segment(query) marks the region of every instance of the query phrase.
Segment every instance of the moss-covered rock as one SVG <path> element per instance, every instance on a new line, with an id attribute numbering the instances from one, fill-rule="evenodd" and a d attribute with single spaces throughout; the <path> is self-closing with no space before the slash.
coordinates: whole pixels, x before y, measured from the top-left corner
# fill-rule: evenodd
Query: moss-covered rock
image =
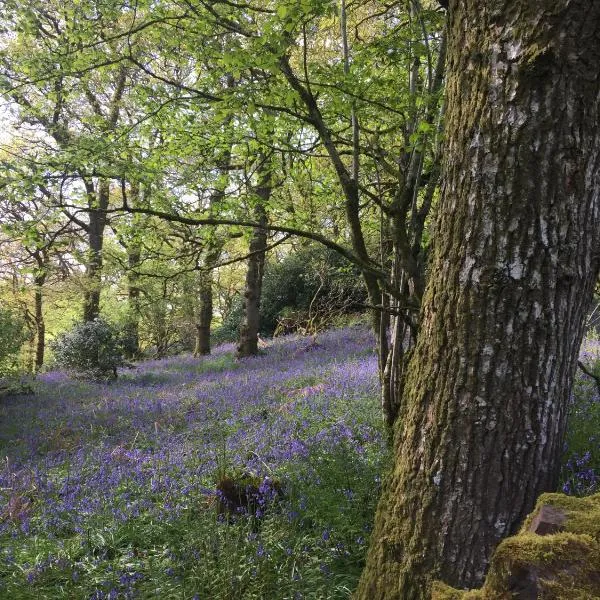
<path id="1" fill-rule="evenodd" d="M 557 494 L 544 494 L 539 499 L 535 509 L 527 518 L 518 534 L 503 541 L 498 547 L 492 559 L 486 582 L 480 590 L 456 590 L 440 582 L 434 583 L 431 600 L 535 600 L 587 600 L 600 599 L 600 494 L 584 498 L 575 498 Z M 546 535 L 539 535 L 531 530 L 539 531 L 539 514 L 545 507 L 552 507 L 552 514 L 564 514 L 564 520 L 560 518 L 560 531 Z"/>

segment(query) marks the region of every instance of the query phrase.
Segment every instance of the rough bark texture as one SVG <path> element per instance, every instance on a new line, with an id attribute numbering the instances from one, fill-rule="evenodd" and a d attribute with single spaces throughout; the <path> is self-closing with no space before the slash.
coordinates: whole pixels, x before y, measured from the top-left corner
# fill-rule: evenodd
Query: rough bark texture
<path id="1" fill-rule="evenodd" d="M 395 427 L 395 466 L 384 487 L 366 566 L 356 597 L 363 599 L 428 599 L 431 579 L 441 579 L 458 588 L 482 584 L 491 553 L 502 538 L 514 531 L 542 492 L 555 489 L 567 407 L 586 313 L 598 273 L 600 166 L 600 3 L 587 0 L 515 1 L 454 0 L 450 5 L 450 39 L 447 84 L 448 104 L 443 190 L 418 342 L 410 364 L 404 392 L 404 407 Z"/>
<path id="2" fill-rule="evenodd" d="M 257 227 L 253 231 L 249 249 L 250 253 L 246 278 L 245 289 L 244 317 L 242 323 L 237 354 L 241 357 L 250 356 L 258 354 L 258 336 L 260 325 L 260 306 L 265 259 L 267 244 L 267 230 L 261 227 Z M 270 197 L 272 189 L 270 166 L 267 162 L 264 166 L 256 192 L 258 199 L 255 209 L 255 219 L 257 223 L 267 226 L 267 217 L 265 206 Z"/>

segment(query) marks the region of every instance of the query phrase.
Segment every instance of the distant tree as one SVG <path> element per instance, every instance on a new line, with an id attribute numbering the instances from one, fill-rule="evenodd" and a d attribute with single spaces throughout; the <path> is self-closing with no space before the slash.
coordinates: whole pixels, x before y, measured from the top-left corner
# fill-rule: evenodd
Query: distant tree
<path id="1" fill-rule="evenodd" d="M 460 589 L 482 583 L 491 554 L 501 539 L 515 531 L 541 492 L 556 490 L 569 399 L 587 313 L 600 267 L 600 44 L 600 3 L 586 0 L 516 1 L 510 3 L 450 0 L 446 135 L 442 189 L 420 335 L 409 368 L 401 414 L 395 425 L 394 466 L 382 493 L 367 561 L 356 597 L 363 600 L 392 599 L 413 600 L 430 598 L 432 579 L 441 579 Z"/>
<path id="2" fill-rule="evenodd" d="M 61 178 L 67 181 L 61 189 L 61 202 L 72 219 L 85 232 L 87 249 L 83 253 L 86 277 L 83 292 L 83 320 L 92 320 L 99 316 L 104 237 L 108 216 L 106 210 L 109 206 L 116 148 L 107 143 L 118 127 L 131 78 L 131 70 L 121 61 L 108 59 L 105 68 L 78 73 L 76 65 L 65 59 L 65 50 L 81 43 L 81 37 L 75 39 L 71 36 L 76 28 L 80 36 L 90 36 L 96 8 L 93 3 L 82 3 L 72 10 L 60 3 L 35 1 L 27 4 L 3 3 L 0 16 L 12 26 L 15 34 L 6 43 L 0 55 L 0 90 L 15 109 L 16 132 L 22 141 L 24 160 L 38 168 L 36 178 L 46 184 Z M 98 60 L 97 56 L 92 52 L 89 60 Z M 117 52 L 117 47 L 113 44 L 110 52 Z"/>
<path id="3" fill-rule="evenodd" d="M 197 356 L 210 354 L 211 348 L 211 330 L 213 318 L 214 275 L 213 271 L 219 262 L 227 238 L 215 228 L 210 228 L 204 244 L 202 265 L 199 275 L 198 303 L 197 317 L 195 325 L 196 331 L 194 354 Z M 231 120 L 229 117 L 223 127 L 224 133 L 223 147 L 216 146 L 216 165 L 214 181 L 208 195 L 208 209 L 210 214 L 218 214 L 227 194 L 227 189 L 230 179 L 229 172 L 231 167 L 232 155 Z M 234 83 L 233 77 L 229 76 L 225 79 L 228 87 L 232 87 Z"/>
<path id="4" fill-rule="evenodd" d="M 260 329 L 260 308 L 267 242 L 267 206 L 273 190 L 273 178 L 274 180 L 272 157 L 268 154 L 262 153 L 258 158 L 257 176 L 258 180 L 254 189 L 254 215 L 257 225 L 252 231 L 252 236 L 249 248 L 249 254 L 244 293 L 244 308 L 239 343 L 237 349 L 238 356 L 244 357 L 258 354 L 258 336 Z"/>
<path id="5" fill-rule="evenodd" d="M 19 273 L 27 289 L 32 289 L 33 309 L 27 300 L 24 312 L 28 326 L 32 332 L 31 343 L 35 345 L 33 360 L 35 371 L 39 370 L 44 364 L 46 343 L 46 330 L 44 312 L 45 287 L 61 278 L 69 271 L 67 255 L 75 249 L 77 227 L 61 211 L 46 204 L 47 196 L 52 194 L 47 186 L 36 184 L 30 173 L 18 170 L 17 184 L 5 183 L 3 196 L 0 200 L 0 226 L 4 234 L 0 239 L 0 252 L 11 259 L 0 267 L 0 278 L 8 279 Z M 11 164 L 11 175 L 14 180 L 16 164 Z M 9 266 L 9 272 L 5 272 L 4 266 Z"/>

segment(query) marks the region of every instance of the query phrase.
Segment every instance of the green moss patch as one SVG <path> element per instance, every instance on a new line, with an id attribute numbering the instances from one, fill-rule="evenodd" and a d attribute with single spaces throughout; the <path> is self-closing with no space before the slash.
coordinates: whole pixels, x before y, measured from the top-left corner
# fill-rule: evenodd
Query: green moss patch
<path id="1" fill-rule="evenodd" d="M 463 591 L 454 589 L 440 582 L 434 583 L 431 600 L 498 600 L 539 598 L 546 600 L 567 600 L 600 598 L 600 494 L 583 498 L 568 497 L 561 494 L 544 494 L 539 499 L 535 509 L 527 518 L 518 534 L 503 541 L 498 547 L 492 559 L 486 582 L 480 590 Z M 543 506 L 550 506 L 561 511 L 566 517 L 561 532 L 542 536 L 531 532 L 530 528 L 535 516 Z"/>

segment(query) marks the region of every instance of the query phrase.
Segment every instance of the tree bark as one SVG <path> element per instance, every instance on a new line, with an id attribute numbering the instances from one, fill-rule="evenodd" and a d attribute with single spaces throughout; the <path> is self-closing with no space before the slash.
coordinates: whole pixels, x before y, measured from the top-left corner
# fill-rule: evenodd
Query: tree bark
<path id="1" fill-rule="evenodd" d="M 267 229 L 262 227 L 256 227 L 253 231 L 249 249 L 250 253 L 246 277 L 244 299 L 244 315 L 241 328 L 240 337 L 237 353 L 238 357 L 244 357 L 258 354 L 258 336 L 260 325 L 260 306 L 267 242 Z M 255 192 L 258 199 L 255 208 L 255 221 L 261 225 L 267 226 L 267 215 L 265 207 L 270 197 L 272 189 L 272 177 L 270 161 L 262 156 L 262 166 L 259 173 L 259 182 Z"/>
<path id="2" fill-rule="evenodd" d="M 213 315 L 213 279 L 212 270 L 206 270 L 201 273 L 199 279 L 199 288 L 198 299 L 199 303 L 198 312 L 198 319 L 196 325 L 196 340 L 194 352 L 194 356 L 209 355 L 211 351 L 211 326 Z M 220 249 L 216 252 L 211 252 L 211 256 L 206 258 L 205 265 L 210 267 L 216 263 L 220 254 Z"/>
<path id="3" fill-rule="evenodd" d="M 106 212 L 109 202 L 109 184 L 107 180 L 100 180 L 95 191 L 92 182 L 85 182 L 88 199 L 88 207 L 89 223 L 87 227 L 88 242 L 89 246 L 86 267 L 86 286 L 84 291 L 83 310 L 83 317 L 84 323 L 98 318 L 100 311 L 101 277 L 102 274 L 103 260 L 102 254 L 104 239 L 104 232 L 107 220 Z"/>
<path id="4" fill-rule="evenodd" d="M 223 250 L 224 240 L 218 236 L 216 229 L 212 227 L 206 245 L 203 267 L 199 279 L 199 299 L 198 318 L 196 325 L 196 341 L 194 353 L 195 356 L 211 354 L 211 327 L 213 316 L 213 270 L 217 264 Z M 209 202 L 211 214 L 216 210 L 225 197 L 226 189 L 229 182 L 229 169 L 231 165 L 231 144 L 223 153 L 218 165 L 218 176 L 211 194 Z"/>
<path id="5" fill-rule="evenodd" d="M 89 223 L 87 229 L 89 245 L 88 259 L 86 266 L 87 287 L 84 293 L 83 312 L 83 321 L 87 322 L 99 317 L 100 311 L 100 300 L 102 281 L 104 230 L 107 223 L 107 210 L 110 197 L 110 180 L 99 178 L 95 190 L 93 182 L 83 177 L 87 195 Z M 104 127 L 105 131 L 113 131 L 118 123 L 121 105 L 125 91 L 127 78 L 127 66 L 121 65 L 117 77 L 106 115 L 96 95 L 89 89 L 85 90 L 90 106 L 99 118 L 105 119 Z"/>
<path id="6" fill-rule="evenodd" d="M 121 245 L 125 248 L 127 255 L 127 295 L 128 307 L 125 326 L 126 342 L 125 354 L 127 358 L 134 359 L 140 356 L 140 336 L 139 332 L 140 314 L 140 298 L 142 291 L 140 284 L 140 277 L 139 270 L 142 264 L 142 238 L 146 225 L 140 215 L 133 215 L 130 234 L 120 239 Z M 132 181 L 130 185 L 129 201 L 134 208 L 140 205 L 141 190 L 139 182 Z M 144 190 L 144 197 L 148 194 L 147 186 Z M 123 194 L 126 186 L 123 182 Z"/>
<path id="7" fill-rule="evenodd" d="M 34 312 L 35 342 L 35 352 L 34 363 L 35 371 L 38 372 L 42 367 L 44 363 L 45 353 L 45 324 L 43 311 L 44 299 L 44 294 L 43 289 L 46 282 L 49 258 L 47 249 L 41 249 L 37 248 L 32 254 L 37 266 L 37 271 L 34 277 Z"/>
<path id="8" fill-rule="evenodd" d="M 35 277 L 34 308 L 34 317 L 36 332 L 35 363 L 35 370 L 39 371 L 44 364 L 45 346 L 45 323 L 43 313 L 43 287 L 46 275 Z"/>
<path id="9" fill-rule="evenodd" d="M 141 292 L 137 270 L 141 264 L 141 249 L 139 244 L 134 240 L 127 250 L 128 265 L 127 282 L 128 312 L 125 329 L 127 340 L 127 358 L 137 358 L 140 354 L 140 340 L 139 331 L 140 309 L 140 296 Z"/>
<path id="10" fill-rule="evenodd" d="M 492 551 L 503 537 L 514 532 L 541 492 L 556 489 L 568 402 L 587 311 L 599 269 L 600 153 L 600 3 L 581 0 L 497 3 L 480 0 L 451 1 L 444 181 L 418 341 L 409 365 L 401 414 L 395 425 L 395 465 L 384 486 L 366 565 L 355 597 L 362 599 L 426 599 L 432 579 L 442 579 L 456 587 L 473 587 L 482 583 Z"/>

